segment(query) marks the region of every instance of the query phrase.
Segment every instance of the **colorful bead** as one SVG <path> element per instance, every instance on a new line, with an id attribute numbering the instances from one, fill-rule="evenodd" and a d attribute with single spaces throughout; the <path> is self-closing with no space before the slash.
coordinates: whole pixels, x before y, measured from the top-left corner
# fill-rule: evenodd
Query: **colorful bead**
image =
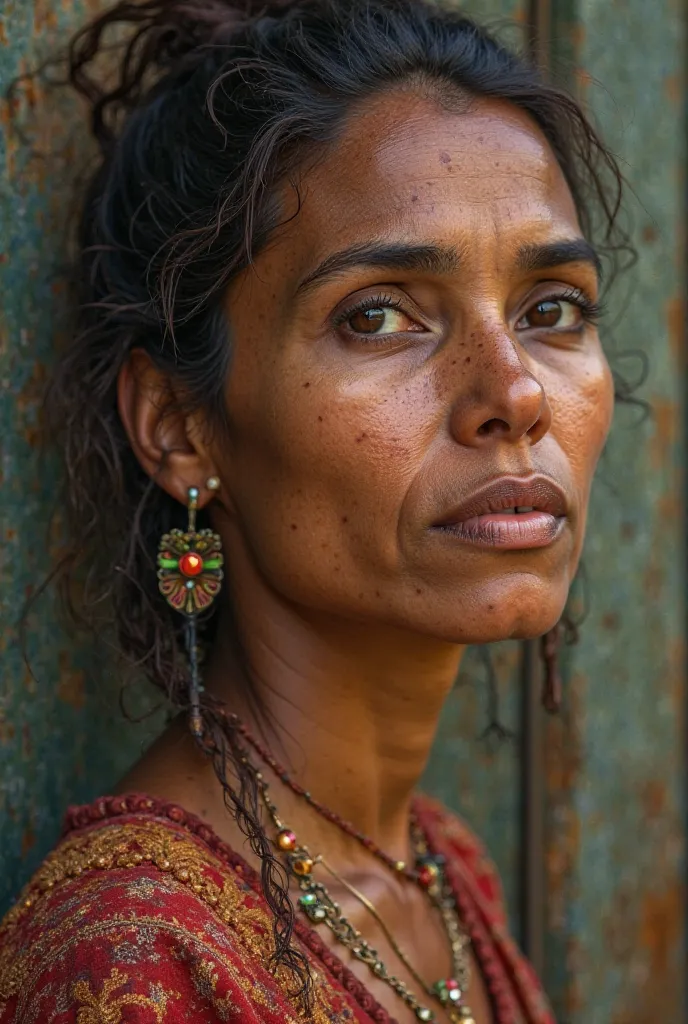
<path id="1" fill-rule="evenodd" d="M 292 868 L 295 873 L 300 876 L 306 876 L 311 874 L 314 865 L 312 859 L 305 857 L 297 857 L 292 862 Z"/>
<path id="2" fill-rule="evenodd" d="M 317 923 L 324 921 L 327 916 L 327 912 L 324 906 L 321 905 L 317 897 L 314 893 L 307 893 L 299 899 L 299 904 L 312 922 Z"/>
<path id="3" fill-rule="evenodd" d="M 430 1009 L 426 1007 L 419 1007 L 416 1011 L 416 1017 L 421 1021 L 427 1022 L 432 1021 L 435 1019 L 434 1013 Z"/>
<path id="4" fill-rule="evenodd" d="M 276 839 L 276 843 L 281 850 L 288 851 L 293 850 L 296 844 L 296 835 L 291 831 L 286 829 L 279 832 Z"/>
<path id="5" fill-rule="evenodd" d="M 418 878 L 419 884 L 425 888 L 428 888 L 437 881 L 439 874 L 439 869 L 435 864 L 429 863 L 421 867 L 418 873 Z"/>
<path id="6" fill-rule="evenodd" d="M 203 560 L 201 556 L 195 552 L 190 551 L 182 556 L 179 560 L 179 570 L 184 576 L 191 577 L 199 575 L 203 570 Z"/>
<path id="7" fill-rule="evenodd" d="M 439 981 L 433 986 L 433 990 L 442 1004 L 446 1005 L 451 1002 L 455 1005 L 462 1001 L 462 992 L 458 983 L 454 978 L 444 979 Z"/>

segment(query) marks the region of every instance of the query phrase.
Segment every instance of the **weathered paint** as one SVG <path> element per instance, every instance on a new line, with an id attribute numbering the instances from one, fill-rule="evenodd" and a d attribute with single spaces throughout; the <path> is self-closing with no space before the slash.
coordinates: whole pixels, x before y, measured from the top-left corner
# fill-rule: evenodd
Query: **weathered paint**
<path id="1" fill-rule="evenodd" d="M 56 91 L 44 90 L 34 81 L 21 86 L 16 103 L 0 106 L 0 487 L 0 912 L 55 838 L 65 805 L 107 788 L 128 765 L 151 734 L 152 722 L 136 725 L 124 722 L 118 710 L 118 688 L 111 669 L 91 643 L 69 637 L 60 625 L 54 598 L 43 598 L 28 622 L 28 651 L 32 671 L 25 666 L 17 632 L 21 604 L 47 574 L 60 537 L 48 542 L 48 520 L 57 496 L 55 466 L 38 458 L 39 397 L 55 350 L 63 339 L 64 284 L 59 272 L 65 261 L 65 212 L 71 207 L 73 174 L 87 156 L 76 110 Z M 0 1 L 0 92 L 4 96 L 8 84 L 55 49 L 96 5 L 83 2 Z"/>
<path id="2" fill-rule="evenodd" d="M 638 1024 L 685 1020 L 685 816 L 684 537 L 685 525 L 681 471 L 684 461 L 685 135 L 685 13 L 674 0 L 568 0 L 554 5 L 554 65 L 564 69 L 593 111 L 605 137 L 620 157 L 635 195 L 627 198 L 639 262 L 611 293 L 610 321 L 621 314 L 613 339 L 606 338 L 614 365 L 631 377 L 638 366 L 621 355 L 639 349 L 649 357 L 649 376 L 640 393 L 651 405 L 651 419 L 640 425 L 635 410 L 620 408 L 593 494 L 585 558 L 591 606 L 580 644 L 568 657 L 567 708 L 559 721 L 549 722 L 546 741 L 548 807 L 547 864 L 548 920 L 546 979 L 562 1021 L 568 1024 Z"/>

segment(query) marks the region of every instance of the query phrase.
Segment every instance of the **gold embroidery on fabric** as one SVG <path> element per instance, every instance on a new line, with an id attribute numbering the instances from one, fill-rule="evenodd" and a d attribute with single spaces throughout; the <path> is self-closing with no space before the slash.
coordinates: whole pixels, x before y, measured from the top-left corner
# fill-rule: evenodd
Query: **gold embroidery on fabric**
<path id="1" fill-rule="evenodd" d="M 97 870 L 130 869 L 150 864 L 184 884 L 215 911 L 221 919 L 235 929 L 241 928 L 247 917 L 257 923 L 266 923 L 266 943 L 272 938 L 267 916 L 259 907 L 254 912 L 243 906 L 238 883 L 232 879 L 225 882 L 221 889 L 203 870 L 211 866 L 220 871 L 229 869 L 219 861 L 212 863 L 210 853 L 188 838 L 178 835 L 162 824 L 152 822 L 147 824 L 108 825 L 93 833 L 68 839 L 49 855 L 3 922 L 0 932 L 33 907 L 41 896 L 66 880 L 80 877 L 84 872 Z M 262 951 L 269 956 L 272 951 L 270 947 Z"/>
<path id="2" fill-rule="evenodd" d="M 100 995 L 96 996 L 87 981 L 78 981 L 73 986 L 73 994 L 81 1005 L 77 1010 L 77 1024 L 121 1024 L 123 1009 L 127 1006 L 140 1006 L 153 1010 L 158 1024 L 162 1024 L 170 997 L 180 998 L 179 993 L 169 993 L 159 988 L 159 1000 L 133 993 L 124 993 L 115 997 L 114 993 L 129 981 L 129 976 L 115 968 L 103 983 Z"/>
<path id="3" fill-rule="evenodd" d="M 218 976 L 215 964 L 209 960 L 203 960 L 191 967 L 191 978 L 197 992 L 211 1004 L 221 1021 L 229 1020 L 232 1013 L 238 1013 L 240 1008 L 229 996 L 221 997 L 217 995 Z"/>
<path id="4" fill-rule="evenodd" d="M 231 873 L 231 869 L 200 844 L 160 822 L 148 821 L 123 824 L 109 823 L 82 836 L 69 837 L 48 856 L 15 905 L 0 924 L 0 1012 L 11 996 L 29 991 L 38 963 L 42 969 L 59 958 L 66 947 L 55 938 L 76 928 L 66 946 L 99 935 L 148 929 L 175 933 L 205 947 L 247 995 L 260 1005 L 273 1005 L 274 997 L 244 963 L 240 974 L 233 963 L 217 949 L 209 949 L 206 938 L 185 928 L 177 919 L 134 914 L 110 916 L 107 920 L 84 926 L 80 919 L 88 912 L 88 900 L 101 902 L 107 872 L 153 866 L 162 873 L 159 880 L 138 876 L 126 884 L 139 887 L 132 895 L 150 895 L 150 887 L 182 885 L 210 907 L 253 957 L 273 976 L 288 1000 L 293 978 L 283 965 L 274 970 L 269 960 L 274 949 L 271 918 L 262 906 L 246 906 L 246 899 L 257 900 L 256 894 Z M 119 1024 L 122 1006 L 143 1000 L 158 1013 L 161 1005 L 148 997 L 129 995 L 110 998 L 127 977 L 115 967 L 97 999 L 84 981 L 77 994 L 82 1004 L 78 1018 L 79 1024 Z M 40 921 L 47 909 L 45 896 L 70 879 L 82 879 L 74 900 L 66 899 L 58 928 L 51 921 L 40 929 L 40 940 L 22 951 L 10 940 L 12 928 L 29 912 Z M 314 963 L 312 968 L 316 985 L 316 1003 L 308 1019 L 315 1024 L 354 1020 L 350 1009 L 343 1005 L 338 1013 L 333 1009 L 331 984 Z M 208 972 L 204 982 L 213 992 L 219 978 L 212 971 L 212 961 L 203 969 L 193 964 L 199 993 L 204 987 L 200 971 Z M 221 1020 L 234 1006 L 230 998 L 214 998 Z M 296 1017 L 285 1018 L 285 1024 L 294 1024 L 305 1017 L 299 1006 Z M 221 887 L 209 876 L 212 870 L 225 876 Z M 119 890 L 122 879 L 114 876 L 110 885 Z"/>

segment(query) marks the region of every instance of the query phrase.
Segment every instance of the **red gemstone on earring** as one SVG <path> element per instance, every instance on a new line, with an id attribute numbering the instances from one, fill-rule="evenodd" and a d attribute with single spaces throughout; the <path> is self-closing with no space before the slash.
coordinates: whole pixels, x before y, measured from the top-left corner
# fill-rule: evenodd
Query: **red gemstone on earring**
<path id="1" fill-rule="evenodd" d="M 190 577 L 194 577 L 200 574 L 203 569 L 203 560 L 200 555 L 194 552 L 188 552 L 179 559 L 179 571 L 185 576 Z"/>

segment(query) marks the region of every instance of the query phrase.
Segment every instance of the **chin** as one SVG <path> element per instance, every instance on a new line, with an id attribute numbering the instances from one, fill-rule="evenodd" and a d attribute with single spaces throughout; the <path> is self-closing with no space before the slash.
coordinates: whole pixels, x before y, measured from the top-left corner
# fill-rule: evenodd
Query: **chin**
<path id="1" fill-rule="evenodd" d="M 531 576 L 519 582 L 518 577 L 510 576 L 508 584 L 503 580 L 491 581 L 490 585 L 467 597 L 464 592 L 448 607 L 442 599 L 445 614 L 435 615 L 430 631 L 451 642 L 463 644 L 485 644 L 511 639 L 532 639 L 543 635 L 555 626 L 563 614 L 569 590 L 569 580 L 547 581 Z"/>

